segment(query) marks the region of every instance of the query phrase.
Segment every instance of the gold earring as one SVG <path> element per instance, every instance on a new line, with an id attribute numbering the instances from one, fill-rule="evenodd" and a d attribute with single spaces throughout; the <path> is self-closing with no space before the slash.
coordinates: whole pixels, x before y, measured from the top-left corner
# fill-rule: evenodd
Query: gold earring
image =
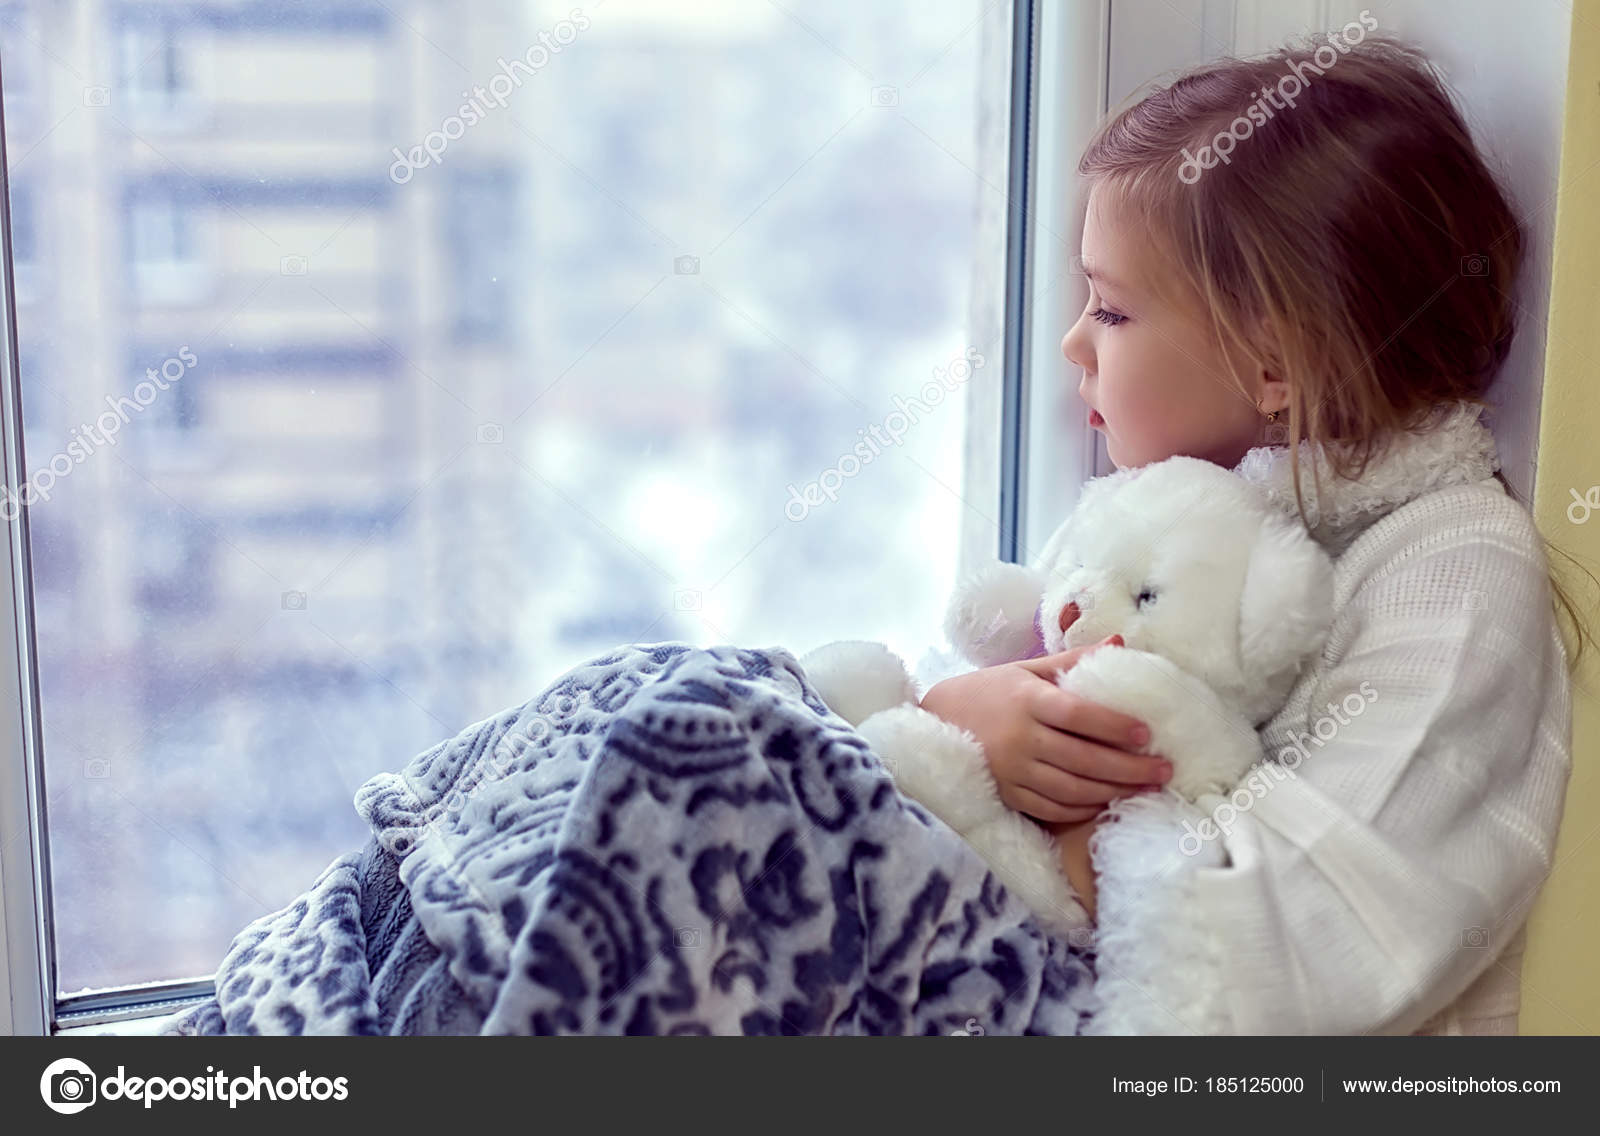
<path id="1" fill-rule="evenodd" d="M 1275 422 L 1280 411 L 1275 411 L 1271 412 L 1264 412 L 1267 422 Z M 1257 406 L 1259 412 L 1261 409 L 1261 400 L 1258 400 Z"/>

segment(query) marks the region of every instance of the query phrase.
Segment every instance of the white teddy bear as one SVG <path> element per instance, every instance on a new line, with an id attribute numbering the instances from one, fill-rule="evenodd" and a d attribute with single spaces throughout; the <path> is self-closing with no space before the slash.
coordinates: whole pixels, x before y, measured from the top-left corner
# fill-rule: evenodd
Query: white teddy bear
<path id="1" fill-rule="evenodd" d="M 1163 791 L 1117 802 L 1092 842 L 1103 925 L 1118 880 L 1151 873 L 1184 833 L 1179 824 L 1205 794 L 1228 792 L 1262 756 L 1256 727 L 1282 705 L 1307 660 L 1321 648 L 1332 620 L 1332 561 L 1300 525 L 1271 505 L 1257 487 L 1210 461 L 1177 457 L 1093 480 L 1031 568 L 996 562 L 957 588 L 945 626 L 953 645 L 980 667 L 1051 653 L 1121 635 L 1125 646 L 1101 646 L 1056 678 L 1062 689 L 1145 722 L 1152 735 L 1144 750 L 1170 759 L 1174 775 Z M 916 686 L 902 661 L 879 643 L 849 641 L 827 644 L 803 656 L 802 664 L 827 705 L 864 735 L 900 788 L 958 831 L 1056 934 L 1081 936 L 1090 921 L 1062 869 L 1056 844 L 1043 826 L 1002 804 L 980 745 L 970 733 L 920 708 Z M 1141 832 L 1159 841 L 1159 854 L 1125 844 L 1120 854 L 1139 864 L 1107 865 L 1107 837 L 1130 814 L 1142 820 Z"/>

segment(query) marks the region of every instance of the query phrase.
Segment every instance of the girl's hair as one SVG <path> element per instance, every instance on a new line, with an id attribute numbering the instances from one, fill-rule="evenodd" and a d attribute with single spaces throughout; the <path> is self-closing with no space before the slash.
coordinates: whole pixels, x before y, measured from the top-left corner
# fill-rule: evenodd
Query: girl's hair
<path id="1" fill-rule="evenodd" d="M 1236 354 L 1286 380 L 1290 401 L 1286 430 L 1297 502 L 1305 518 L 1298 454 L 1301 440 L 1341 443 L 1325 451 L 1336 476 L 1358 477 L 1395 432 L 1424 430 L 1439 404 L 1463 400 L 1486 407 L 1485 392 L 1508 352 L 1515 330 L 1514 287 L 1525 245 L 1523 230 L 1498 179 L 1484 162 L 1452 97 L 1419 49 L 1370 34 L 1358 40 L 1297 41 L 1262 57 L 1213 61 L 1141 94 L 1102 124 L 1078 164 L 1086 188 L 1111 194 L 1164 254 L 1176 284 L 1210 312 L 1219 345 L 1231 368 Z M 1571 597 L 1552 573 L 1553 600 L 1575 628 L 1578 660 L 1593 637 Z"/>

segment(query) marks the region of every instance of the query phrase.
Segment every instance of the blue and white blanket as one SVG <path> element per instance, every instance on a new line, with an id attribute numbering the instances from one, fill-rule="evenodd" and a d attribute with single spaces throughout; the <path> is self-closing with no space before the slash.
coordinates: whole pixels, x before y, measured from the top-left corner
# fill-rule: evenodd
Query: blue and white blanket
<path id="1" fill-rule="evenodd" d="M 174 1014 L 160 1031 L 169 1034 L 1076 1034 L 1092 1012 L 1093 955 L 1048 935 L 951 829 L 898 791 L 865 741 L 826 707 L 789 651 L 666 644 L 623 647 L 569 671 L 532 701 L 490 718 L 360 787 L 355 805 L 374 833 L 365 848 L 336 859 L 299 899 L 243 928 L 218 967 L 214 999 Z"/>

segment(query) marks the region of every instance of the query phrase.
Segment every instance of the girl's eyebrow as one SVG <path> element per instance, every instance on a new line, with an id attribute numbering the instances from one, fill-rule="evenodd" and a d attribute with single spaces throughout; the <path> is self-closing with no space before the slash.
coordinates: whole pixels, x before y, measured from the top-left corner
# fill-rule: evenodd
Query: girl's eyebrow
<path id="1" fill-rule="evenodd" d="M 1108 287 L 1117 291 L 1126 291 L 1123 285 L 1118 281 L 1106 275 L 1103 270 L 1084 265 L 1083 274 L 1089 279 L 1104 287 Z"/>

